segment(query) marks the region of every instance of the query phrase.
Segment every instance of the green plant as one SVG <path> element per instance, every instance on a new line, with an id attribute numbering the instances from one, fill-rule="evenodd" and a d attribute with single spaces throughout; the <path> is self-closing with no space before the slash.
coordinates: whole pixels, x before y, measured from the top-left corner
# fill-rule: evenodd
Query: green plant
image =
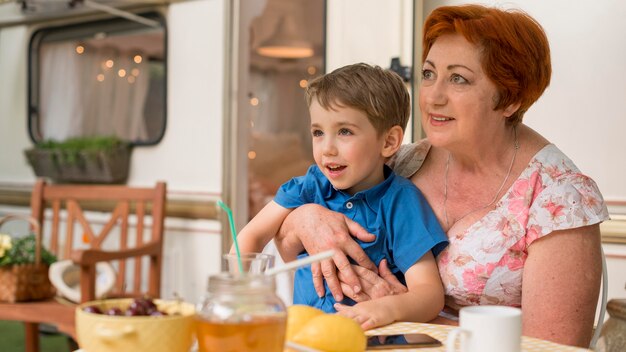
<path id="1" fill-rule="evenodd" d="M 94 160 L 100 152 L 110 152 L 121 147 L 129 147 L 128 142 L 123 141 L 116 137 L 106 136 L 108 137 L 89 137 L 73 138 L 62 141 L 48 140 L 37 144 L 35 148 L 39 149 L 55 151 L 56 153 L 52 154 L 52 158 L 60 158 L 63 160 L 55 160 L 57 164 L 61 162 L 69 164 L 75 164 L 79 162 L 81 154 Z"/>
<path id="2" fill-rule="evenodd" d="M 0 234 L 0 266 L 19 264 L 35 263 L 35 253 L 36 239 L 34 233 L 17 239 L 13 239 L 8 235 L 4 234 Z M 57 261 L 56 257 L 42 246 L 41 249 L 41 262 L 49 265 Z"/>

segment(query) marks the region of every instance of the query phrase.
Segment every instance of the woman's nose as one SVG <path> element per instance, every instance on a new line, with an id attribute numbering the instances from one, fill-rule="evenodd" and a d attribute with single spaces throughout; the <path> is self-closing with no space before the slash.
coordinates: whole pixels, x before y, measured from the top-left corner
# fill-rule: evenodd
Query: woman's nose
<path id="1" fill-rule="evenodd" d="M 420 88 L 420 94 L 423 98 L 425 102 L 431 105 L 442 105 L 446 103 L 447 97 L 445 91 L 445 83 L 441 80 L 437 80 L 427 85 L 422 85 Z"/>

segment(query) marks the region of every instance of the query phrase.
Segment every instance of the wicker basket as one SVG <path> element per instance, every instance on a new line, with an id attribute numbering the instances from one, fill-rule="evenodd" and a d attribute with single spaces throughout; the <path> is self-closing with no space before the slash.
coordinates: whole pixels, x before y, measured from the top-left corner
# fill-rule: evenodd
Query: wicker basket
<path id="1" fill-rule="evenodd" d="M 41 263 L 41 228 L 37 220 L 29 216 L 15 215 L 8 215 L 0 219 L 0 226 L 4 223 L 13 220 L 27 220 L 32 226 L 36 236 L 35 257 L 35 263 L 21 264 L 0 267 L 0 301 L 13 303 L 17 302 L 39 300 L 49 298 L 55 296 L 55 290 L 48 277 L 48 265 Z"/>

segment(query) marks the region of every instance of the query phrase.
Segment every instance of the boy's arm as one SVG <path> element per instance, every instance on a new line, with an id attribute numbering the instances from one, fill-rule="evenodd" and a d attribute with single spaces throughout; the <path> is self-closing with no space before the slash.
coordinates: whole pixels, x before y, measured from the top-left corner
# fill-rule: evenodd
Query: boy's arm
<path id="1" fill-rule="evenodd" d="M 271 200 L 237 235 L 237 240 L 241 254 L 242 253 L 261 252 L 267 243 L 275 236 L 284 220 L 292 210 L 283 207 Z M 235 253 L 234 243 L 230 250 L 230 253 Z"/>
<path id="2" fill-rule="evenodd" d="M 435 259 L 432 252 L 428 251 L 425 255 L 406 271 L 404 275 L 408 286 L 408 292 L 397 295 L 383 297 L 359 303 L 352 307 L 339 304 L 334 305 L 340 314 L 351 318 L 358 322 L 364 330 L 370 329 L 397 321 L 427 322 L 435 318 L 444 306 L 444 291 Z"/>

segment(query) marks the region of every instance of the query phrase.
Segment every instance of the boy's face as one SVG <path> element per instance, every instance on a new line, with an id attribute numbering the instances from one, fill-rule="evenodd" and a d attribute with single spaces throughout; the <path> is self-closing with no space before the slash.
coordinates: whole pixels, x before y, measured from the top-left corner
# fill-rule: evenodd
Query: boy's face
<path id="1" fill-rule="evenodd" d="M 384 137 L 379 135 L 364 112 L 352 108 L 335 106 L 333 110 L 326 110 L 314 99 L 309 108 L 311 119 L 311 128 L 314 158 L 318 166 L 336 189 L 342 190 L 352 194 L 371 188 L 384 180 L 383 169 L 385 158 L 382 154 L 384 143 Z"/>

